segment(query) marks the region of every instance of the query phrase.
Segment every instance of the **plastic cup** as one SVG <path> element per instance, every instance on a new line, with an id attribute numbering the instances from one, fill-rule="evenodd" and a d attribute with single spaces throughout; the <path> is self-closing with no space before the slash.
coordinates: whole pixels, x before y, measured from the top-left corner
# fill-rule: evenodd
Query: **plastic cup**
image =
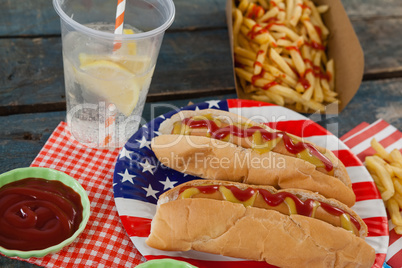
<path id="1" fill-rule="evenodd" d="M 154 70 L 164 33 L 173 22 L 175 13 L 175 8 L 172 0 L 126 0 L 123 34 L 114 34 L 117 1 L 103 0 L 82 1 L 78 0 L 53 0 L 54 7 L 61 19 L 61 25 L 64 73 L 67 108 L 67 124 L 72 137 L 85 146 L 101 148 L 114 148 L 123 146 L 139 127 L 142 113 Z"/>

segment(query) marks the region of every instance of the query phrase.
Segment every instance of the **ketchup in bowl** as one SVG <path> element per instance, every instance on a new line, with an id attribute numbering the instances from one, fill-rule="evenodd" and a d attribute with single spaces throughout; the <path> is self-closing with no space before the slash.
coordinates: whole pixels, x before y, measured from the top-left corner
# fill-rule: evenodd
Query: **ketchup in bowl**
<path id="1" fill-rule="evenodd" d="M 11 182 L 6 184 L 0 188 L 0 246 L 8 249 L 26 251 L 44 249 L 58 244 L 73 235 L 78 228 L 83 218 L 83 208 L 80 195 L 71 188 L 59 181 L 31 177 Z"/>

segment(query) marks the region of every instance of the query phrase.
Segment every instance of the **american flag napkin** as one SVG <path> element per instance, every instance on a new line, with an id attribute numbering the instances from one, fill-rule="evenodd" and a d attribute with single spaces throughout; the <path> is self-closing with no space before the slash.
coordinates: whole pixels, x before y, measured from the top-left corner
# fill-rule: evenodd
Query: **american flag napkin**
<path id="1" fill-rule="evenodd" d="M 364 122 L 360 124 L 340 138 L 363 163 L 366 156 L 372 156 L 376 151 L 371 147 L 370 142 L 374 138 L 389 152 L 396 148 L 402 152 L 402 132 L 401 132 L 393 126 L 381 119 L 371 124 Z M 386 257 L 386 263 L 390 266 L 394 268 L 402 267 L 402 236 L 399 235 L 393 230 L 394 226 L 390 220 L 389 222 L 389 245 Z"/>

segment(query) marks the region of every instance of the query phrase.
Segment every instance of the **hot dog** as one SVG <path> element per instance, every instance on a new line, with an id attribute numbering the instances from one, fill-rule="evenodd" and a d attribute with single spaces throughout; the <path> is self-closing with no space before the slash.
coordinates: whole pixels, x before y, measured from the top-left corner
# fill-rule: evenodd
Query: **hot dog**
<path id="1" fill-rule="evenodd" d="M 183 111 L 176 114 L 162 123 L 159 129 L 160 135 L 152 140 L 151 146 L 157 158 L 165 165 L 178 171 L 208 179 L 226 180 L 261 185 L 269 185 L 279 188 L 299 188 L 317 192 L 328 198 L 335 198 L 349 206 L 353 206 L 356 198 L 351 186 L 351 181 L 343 164 L 331 151 L 308 142 L 301 138 L 282 131 L 276 131 L 264 125 L 232 113 L 211 109 L 197 111 Z"/>
<path id="2" fill-rule="evenodd" d="M 156 213 L 151 224 L 151 233 L 145 242 L 150 246 L 161 250 L 178 251 L 194 250 L 227 256 L 262 261 L 281 267 L 371 267 L 375 259 L 375 250 L 363 240 L 367 233 L 367 226 L 355 212 L 337 200 L 330 200 L 318 194 L 306 190 L 294 189 L 277 190 L 270 186 L 255 186 L 233 182 L 209 180 L 195 180 L 177 186 L 161 195 L 159 199 Z"/>

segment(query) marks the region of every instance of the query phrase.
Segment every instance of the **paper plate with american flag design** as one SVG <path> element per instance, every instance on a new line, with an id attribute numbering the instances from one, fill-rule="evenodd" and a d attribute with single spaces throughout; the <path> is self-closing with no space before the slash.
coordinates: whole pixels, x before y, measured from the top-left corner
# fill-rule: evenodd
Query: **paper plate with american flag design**
<path id="1" fill-rule="evenodd" d="M 113 183 L 114 198 L 119 215 L 126 231 L 134 245 L 147 260 L 169 258 L 185 261 L 199 267 L 226 267 L 230 268 L 243 267 L 273 267 L 266 263 L 228 257 L 194 251 L 183 252 L 179 251 L 162 251 L 148 247 L 145 242 L 150 232 L 151 221 L 156 211 L 156 203 L 160 194 L 182 183 L 199 178 L 178 172 L 161 165 L 150 148 L 150 143 L 153 137 L 159 135 L 158 131 L 160 123 L 179 111 L 174 110 L 156 118 L 141 128 L 133 135 L 122 149 L 118 157 L 115 168 Z M 370 175 L 359 159 L 334 135 L 307 117 L 286 108 L 267 103 L 247 100 L 231 99 L 222 101 L 213 100 L 185 107 L 180 110 L 194 110 L 212 108 L 232 112 L 266 124 L 272 128 L 288 132 L 304 138 L 335 153 L 345 165 L 353 184 L 353 189 L 357 197 L 356 204 L 352 207 L 367 224 L 369 233 L 366 241 L 376 250 L 376 260 L 373 267 L 382 267 L 386 256 L 389 237 L 387 215 L 380 195 Z"/>

